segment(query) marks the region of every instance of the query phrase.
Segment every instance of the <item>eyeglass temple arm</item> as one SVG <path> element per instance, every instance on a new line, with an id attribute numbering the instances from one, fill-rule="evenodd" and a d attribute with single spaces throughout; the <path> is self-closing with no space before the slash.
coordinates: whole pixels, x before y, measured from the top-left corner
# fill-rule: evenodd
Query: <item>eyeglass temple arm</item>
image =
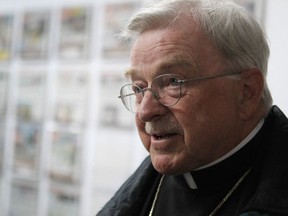
<path id="1" fill-rule="evenodd" d="M 232 73 L 228 73 L 220 75 L 211 76 L 203 77 L 194 78 L 190 79 L 178 80 L 177 82 L 180 84 L 185 84 L 186 82 L 193 81 L 203 80 L 223 77 L 237 75 L 241 74 L 243 72 L 236 72 Z"/>
<path id="2" fill-rule="evenodd" d="M 133 95 L 135 95 L 135 93 L 129 93 L 131 94 L 119 95 L 118 98 L 122 98 L 127 97 Z"/>

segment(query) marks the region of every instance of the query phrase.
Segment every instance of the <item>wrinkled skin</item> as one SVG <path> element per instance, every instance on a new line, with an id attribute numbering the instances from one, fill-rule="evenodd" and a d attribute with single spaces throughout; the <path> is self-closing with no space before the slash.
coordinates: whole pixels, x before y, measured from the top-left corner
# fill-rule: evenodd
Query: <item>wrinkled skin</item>
<path id="1" fill-rule="evenodd" d="M 259 70 L 243 71 L 239 79 L 230 79 L 225 77 L 194 82 L 184 85 L 182 89 L 182 97 L 176 105 L 169 107 L 164 106 L 157 101 L 150 92 L 146 92 L 135 117 L 139 134 L 144 146 L 150 154 L 153 165 L 158 172 L 165 174 L 181 174 L 210 163 L 227 153 L 244 139 L 257 123 L 263 114 L 260 101 L 263 84 L 263 78 Z M 202 32 L 196 30 L 190 22 L 190 30 L 173 27 L 148 31 L 141 34 L 133 45 L 131 53 L 131 63 L 130 74 L 132 82 L 150 87 L 152 80 L 160 74 L 171 73 L 180 75 L 185 79 L 201 76 L 210 76 L 227 72 L 225 65 L 225 59 L 218 50 L 207 38 Z M 254 115 L 257 111 L 260 115 Z"/>

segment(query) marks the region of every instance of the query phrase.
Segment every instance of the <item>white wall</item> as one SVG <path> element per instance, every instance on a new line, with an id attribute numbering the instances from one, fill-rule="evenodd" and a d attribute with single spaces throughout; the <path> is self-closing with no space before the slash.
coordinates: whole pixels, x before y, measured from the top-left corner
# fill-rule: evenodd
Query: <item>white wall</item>
<path id="1" fill-rule="evenodd" d="M 274 100 L 274 104 L 278 105 L 287 116 L 288 114 L 288 98 L 287 94 L 288 90 L 288 69 L 287 71 L 288 63 L 288 22 L 287 24 L 288 16 L 287 12 L 288 8 L 288 0 L 267 0 L 266 11 L 266 20 L 265 18 L 266 25 L 266 29 L 270 42 L 270 46 L 271 52 L 269 65 L 268 78 L 268 83 Z"/>

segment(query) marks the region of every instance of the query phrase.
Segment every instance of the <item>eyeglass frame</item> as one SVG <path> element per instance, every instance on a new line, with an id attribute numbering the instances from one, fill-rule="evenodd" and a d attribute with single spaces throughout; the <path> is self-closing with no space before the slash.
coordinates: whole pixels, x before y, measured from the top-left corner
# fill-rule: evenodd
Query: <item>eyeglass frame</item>
<path id="1" fill-rule="evenodd" d="M 120 95 L 117 97 L 120 98 L 123 104 L 129 112 L 136 113 L 128 108 L 125 104 L 123 98 L 125 97 L 129 97 L 129 96 L 142 93 L 143 96 L 143 98 L 146 91 L 150 91 L 154 97 L 160 104 L 164 106 L 169 107 L 176 105 L 178 103 L 182 96 L 181 86 L 187 83 L 188 82 L 199 81 L 213 79 L 218 78 L 232 76 L 239 75 L 244 71 L 240 71 L 236 72 L 230 72 L 212 76 L 194 77 L 196 78 L 186 79 L 181 79 L 177 80 L 178 85 L 179 83 L 180 92 L 179 97 L 176 101 L 176 102 L 170 105 L 166 105 L 160 102 L 159 100 L 160 98 L 157 92 L 150 87 L 143 88 L 143 89 L 137 85 L 130 83 L 123 85 L 120 89 Z M 137 93 L 131 93 L 123 95 L 121 95 L 121 92 L 123 88 L 130 85 L 138 87 L 141 92 Z M 155 79 L 156 79 L 162 76 L 169 75 L 173 75 L 176 77 L 180 75 L 174 74 L 162 74 L 157 76 L 152 80 L 151 85 L 151 87 Z"/>

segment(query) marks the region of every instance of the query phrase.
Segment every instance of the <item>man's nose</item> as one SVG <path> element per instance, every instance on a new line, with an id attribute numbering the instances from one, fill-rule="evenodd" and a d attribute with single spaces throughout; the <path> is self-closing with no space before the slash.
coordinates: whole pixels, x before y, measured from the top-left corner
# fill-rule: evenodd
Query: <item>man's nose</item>
<path id="1" fill-rule="evenodd" d="M 139 105 L 137 114 L 138 114 L 140 120 L 144 122 L 148 122 L 151 121 L 156 117 L 162 115 L 166 112 L 167 108 L 158 101 L 158 94 L 149 88 L 150 89 L 146 89 L 145 94 L 144 92 L 143 98 L 140 104 Z"/>

